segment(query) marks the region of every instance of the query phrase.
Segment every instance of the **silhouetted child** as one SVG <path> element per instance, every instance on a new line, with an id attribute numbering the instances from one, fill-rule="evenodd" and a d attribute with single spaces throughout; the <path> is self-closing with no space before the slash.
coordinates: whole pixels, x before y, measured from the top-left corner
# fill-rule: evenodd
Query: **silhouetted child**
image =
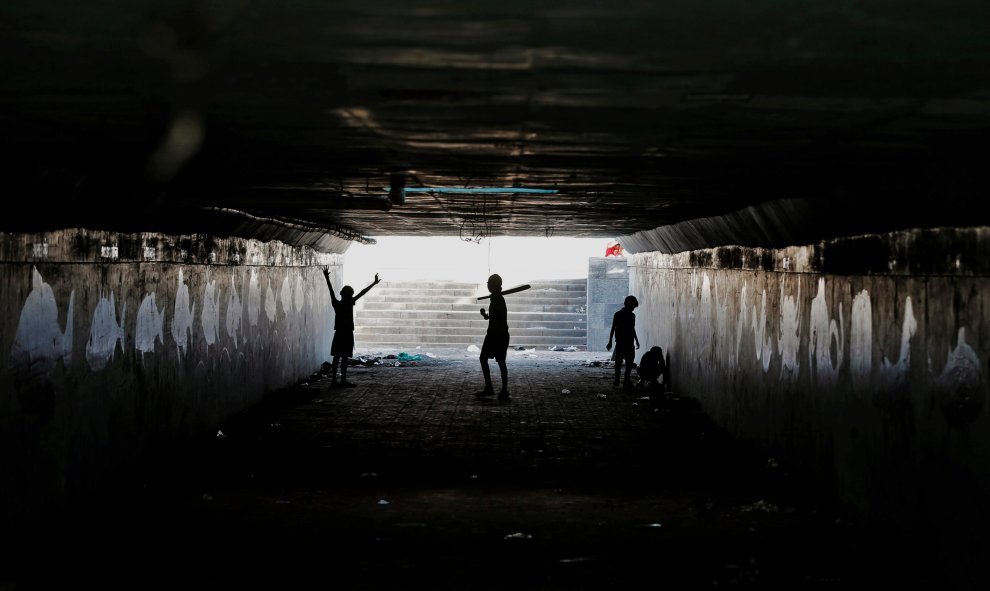
<path id="1" fill-rule="evenodd" d="M 658 346 L 654 346 L 643 355 L 638 368 L 638 372 L 640 379 L 640 386 L 648 387 L 652 391 L 659 392 L 661 389 L 660 382 L 664 374 L 665 364 L 662 348 Z"/>
<path id="2" fill-rule="evenodd" d="M 630 295 L 624 299 L 624 307 L 614 314 L 608 342 L 606 349 L 611 351 L 614 335 L 616 344 L 615 359 L 615 371 L 614 386 L 618 387 L 623 361 L 626 365 L 623 386 L 628 389 L 633 387 L 630 377 L 635 361 L 635 349 L 639 349 L 640 345 L 635 328 L 635 315 L 633 311 L 638 305 L 638 301 L 634 296 Z"/>
<path id="3" fill-rule="evenodd" d="M 485 383 L 485 388 L 475 396 L 488 396 L 494 394 L 488 359 L 494 358 L 498 365 L 501 376 L 501 390 L 498 396 L 499 400 L 507 402 L 510 398 L 507 384 L 508 378 L 506 360 L 507 351 L 509 344 L 509 336 L 507 320 L 507 310 L 504 297 L 502 295 L 502 279 L 498 274 L 493 274 L 488 278 L 487 285 L 490 294 L 489 313 L 482 307 L 480 311 L 483 318 L 489 321 L 488 329 L 483 344 L 480 355 L 480 361 Z"/>
<path id="4" fill-rule="evenodd" d="M 354 340 L 354 327 L 353 310 L 355 302 L 381 281 L 376 273 L 374 281 L 355 296 L 353 288 L 346 284 L 340 291 L 340 298 L 338 299 L 330 280 L 329 267 L 324 265 L 323 271 L 331 296 L 335 317 L 334 327 L 335 331 L 331 346 L 332 366 L 332 376 L 331 387 L 337 387 L 337 369 L 340 365 L 341 379 L 339 385 L 343 387 L 355 387 L 353 383 L 347 381 L 346 376 L 349 358 L 353 356 Z"/>

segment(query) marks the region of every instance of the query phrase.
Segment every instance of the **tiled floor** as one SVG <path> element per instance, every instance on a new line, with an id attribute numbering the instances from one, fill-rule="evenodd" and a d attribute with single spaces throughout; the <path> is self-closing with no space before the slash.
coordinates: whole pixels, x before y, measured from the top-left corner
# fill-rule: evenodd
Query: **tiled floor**
<path id="1" fill-rule="evenodd" d="M 483 386 L 476 353 L 449 351 L 409 351 L 422 357 L 415 363 L 351 366 L 348 377 L 356 388 L 331 390 L 325 377 L 277 393 L 256 408 L 219 427 L 222 435 L 165 458 L 151 459 L 115 484 L 90 511 L 22 544 L 9 583 L 19 589 L 73 586 L 187 589 L 637 589 L 737 587 L 788 589 L 884 589 L 907 585 L 946 588 L 927 557 L 903 546 L 899 535 L 858 522 L 802 483 L 801 478 L 718 430 L 689 399 L 646 398 L 646 392 L 612 389 L 607 354 L 511 351 L 509 359 L 510 404 L 472 395 Z"/>

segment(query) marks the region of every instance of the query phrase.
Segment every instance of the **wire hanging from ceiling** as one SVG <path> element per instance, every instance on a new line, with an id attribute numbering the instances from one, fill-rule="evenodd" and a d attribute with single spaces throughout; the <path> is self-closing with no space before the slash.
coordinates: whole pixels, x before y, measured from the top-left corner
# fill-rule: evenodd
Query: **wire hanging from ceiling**
<path id="1" fill-rule="evenodd" d="M 461 197 L 449 196 L 448 201 L 449 210 L 456 216 L 460 217 L 459 230 L 461 240 L 470 242 L 479 243 L 486 238 L 490 238 L 498 233 L 502 225 L 500 201 L 498 195 L 484 194 L 479 196 L 475 195 L 465 198 Z"/>

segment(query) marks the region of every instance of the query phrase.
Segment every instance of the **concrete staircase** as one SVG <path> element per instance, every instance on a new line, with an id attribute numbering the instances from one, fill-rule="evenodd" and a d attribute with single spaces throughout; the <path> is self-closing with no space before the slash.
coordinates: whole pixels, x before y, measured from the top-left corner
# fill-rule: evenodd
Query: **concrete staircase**
<path id="1" fill-rule="evenodd" d="M 477 301 L 476 297 L 489 293 L 483 284 L 447 281 L 425 280 L 421 281 L 383 281 L 359 301 L 355 309 L 355 344 L 358 349 L 370 349 L 460 348 L 482 345 L 488 324 L 478 311 L 483 307 L 488 308 L 487 300 Z M 532 289 L 506 296 L 511 348 L 522 346 L 541 349 L 556 346 L 573 346 L 585 351 L 587 343 L 587 280 L 581 278 L 565 280 L 529 281 Z"/>

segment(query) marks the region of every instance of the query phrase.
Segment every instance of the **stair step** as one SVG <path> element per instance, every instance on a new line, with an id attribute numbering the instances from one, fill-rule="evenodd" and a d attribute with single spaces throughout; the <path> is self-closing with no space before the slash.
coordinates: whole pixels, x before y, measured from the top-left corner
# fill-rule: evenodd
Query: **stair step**
<path id="1" fill-rule="evenodd" d="M 425 331 L 410 331 L 408 326 L 376 326 L 372 327 L 358 327 L 355 331 L 355 338 L 368 336 L 401 334 L 441 336 L 484 336 L 488 330 L 484 328 L 472 330 L 461 327 L 440 327 Z M 555 329 L 538 327 L 510 329 L 510 336 L 537 336 L 560 337 L 586 337 L 586 330 L 564 329 Z"/>
<path id="2" fill-rule="evenodd" d="M 358 300 L 359 304 L 365 305 L 369 302 L 420 302 L 425 303 L 435 301 L 457 302 L 464 303 L 484 302 L 488 300 L 479 300 L 472 294 L 468 296 L 456 295 L 451 295 L 445 292 L 438 292 L 432 295 L 410 295 L 403 292 L 381 292 L 373 295 L 369 294 Z M 564 291 L 558 292 L 526 292 L 505 296 L 508 305 L 525 304 L 581 304 L 586 302 L 586 297 L 584 293 Z"/>
<path id="3" fill-rule="evenodd" d="M 379 284 L 363 298 L 370 298 L 379 297 L 383 294 L 394 295 L 404 295 L 426 299 L 439 296 L 462 297 L 475 297 L 479 292 L 478 286 L 441 288 L 420 287 L 416 288 L 384 288 Z"/>
<path id="4" fill-rule="evenodd" d="M 470 282 L 424 280 L 384 281 L 360 300 L 355 310 L 355 342 L 360 347 L 411 349 L 417 347 L 447 347 L 465 349 L 470 345 L 482 346 L 489 322 L 480 316 L 479 309 L 488 307 L 488 300 L 477 301 L 477 297 L 487 295 L 487 286 Z M 537 348 L 543 350 L 556 346 L 573 346 L 587 350 L 587 280 L 583 278 L 562 280 L 540 280 L 526 281 L 532 288 L 506 297 L 511 347 Z"/>
<path id="5" fill-rule="evenodd" d="M 472 318 L 450 318 L 442 317 L 409 319 L 370 317 L 359 317 L 357 322 L 358 328 L 365 327 L 381 327 L 401 325 L 410 330 L 420 330 L 429 328 L 450 327 L 463 327 L 467 329 L 487 330 L 488 321 L 475 314 Z M 586 320 L 583 315 L 574 320 L 549 320 L 541 318 L 523 321 L 510 319 L 508 323 L 510 330 L 518 328 L 534 328 L 555 329 L 586 330 Z"/>
<path id="6" fill-rule="evenodd" d="M 381 345 L 386 343 L 399 344 L 406 347 L 424 346 L 431 345 L 435 346 L 452 345 L 466 345 L 474 344 L 480 347 L 484 340 L 484 336 L 466 335 L 447 336 L 425 335 L 398 335 L 386 335 L 381 338 L 364 337 L 355 339 L 356 346 L 364 347 L 372 345 Z M 522 346 L 533 347 L 531 346 L 542 347 L 557 345 L 574 345 L 586 346 L 588 340 L 583 337 L 562 337 L 549 339 L 545 337 L 524 337 L 517 338 L 513 336 L 510 339 L 510 347 Z"/>
<path id="7" fill-rule="evenodd" d="M 452 311 L 478 313 L 481 307 L 487 307 L 482 303 L 457 303 L 431 302 L 427 305 L 410 302 L 369 302 L 360 307 L 363 312 L 374 312 L 392 310 L 411 310 L 441 312 Z M 514 305 L 509 313 L 516 312 L 579 313 L 586 313 L 586 304 L 572 305 L 536 304 L 529 306 Z"/>
<path id="8" fill-rule="evenodd" d="M 390 310 L 374 310 L 368 311 L 362 310 L 354 312 L 355 323 L 359 323 L 357 319 L 372 318 L 398 318 L 419 319 L 442 318 L 466 320 L 483 319 L 478 309 L 474 308 L 470 310 L 411 310 L 398 308 Z M 557 320 L 565 322 L 578 321 L 587 321 L 588 315 L 583 312 L 508 312 L 509 322 L 515 321 L 524 322 L 535 322 L 544 319 L 548 321 Z"/>

